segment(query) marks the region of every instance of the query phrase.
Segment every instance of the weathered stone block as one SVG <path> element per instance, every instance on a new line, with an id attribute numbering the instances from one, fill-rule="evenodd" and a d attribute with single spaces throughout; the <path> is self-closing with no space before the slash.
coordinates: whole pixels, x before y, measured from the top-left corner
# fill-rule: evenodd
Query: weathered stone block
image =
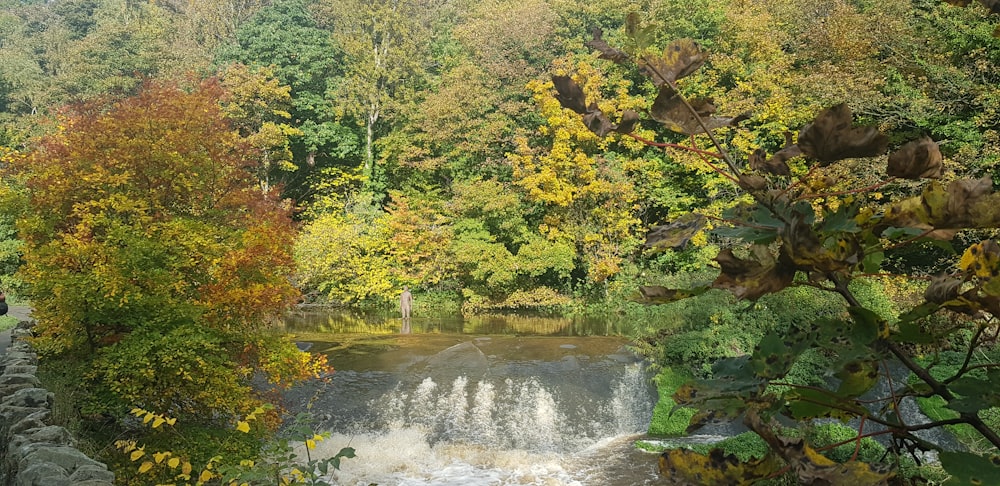
<path id="1" fill-rule="evenodd" d="M 18 390 L 12 394 L 5 396 L 0 400 L 0 404 L 21 407 L 51 408 L 55 396 L 44 388 L 26 388 Z"/>
<path id="2" fill-rule="evenodd" d="M 31 464 L 24 468 L 20 469 L 13 484 L 16 486 L 68 486 L 73 484 L 70 479 L 68 472 L 64 469 L 55 464 L 46 462 L 40 462 Z"/>
<path id="3" fill-rule="evenodd" d="M 26 364 L 16 364 L 14 365 L 10 365 L 0 369 L 0 373 L 21 374 L 30 374 L 35 375 L 37 372 L 37 366 Z"/>
<path id="4" fill-rule="evenodd" d="M 0 388 L 8 386 L 30 385 L 32 388 L 41 386 L 41 384 L 37 377 L 32 374 L 24 374 L 6 373 L 0 376 Z"/>
<path id="5" fill-rule="evenodd" d="M 19 407 L 5 404 L 0 406 L 0 432 L 8 435 L 10 428 L 19 422 L 37 413 L 42 413 L 34 416 L 44 421 L 50 413 L 48 409 L 33 407 Z M 9 435 L 3 437 L 9 437 Z"/>
<path id="6" fill-rule="evenodd" d="M 73 439 L 70 433 L 64 428 L 60 426 L 45 426 L 37 429 L 31 429 L 22 434 L 14 435 L 10 442 L 9 446 L 10 450 L 18 450 L 29 444 L 69 445 L 73 444 Z"/>
<path id="7" fill-rule="evenodd" d="M 99 467 L 104 465 L 92 459 L 73 447 L 67 446 L 49 446 L 45 445 L 36 447 L 26 446 L 34 449 L 22 458 L 18 465 L 18 471 L 26 471 L 32 464 L 43 463 L 50 463 L 60 467 L 69 472 L 74 471 L 78 468 L 85 465 L 95 466 Z"/>
<path id="8" fill-rule="evenodd" d="M 12 435 L 21 434 L 23 435 L 26 431 L 46 427 L 47 425 L 44 421 L 35 416 L 36 414 L 32 414 L 16 423 L 10 427 L 8 432 Z"/>
<path id="9" fill-rule="evenodd" d="M 96 481 L 109 484 L 114 482 L 114 474 L 110 471 L 102 464 L 98 465 L 88 465 L 80 466 L 70 477 L 74 484 L 80 484 L 89 481 Z"/>

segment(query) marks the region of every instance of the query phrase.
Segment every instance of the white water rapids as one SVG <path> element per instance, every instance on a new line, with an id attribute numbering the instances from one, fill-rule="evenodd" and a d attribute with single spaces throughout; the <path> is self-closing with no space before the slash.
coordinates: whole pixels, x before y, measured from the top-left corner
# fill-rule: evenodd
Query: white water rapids
<path id="1" fill-rule="evenodd" d="M 632 439 L 647 429 L 652 409 L 648 378 L 639 364 L 618 364 L 619 373 L 605 396 L 596 398 L 572 383 L 544 383 L 535 377 L 476 379 L 460 376 L 442 384 L 429 377 L 415 384 L 402 383 L 368 404 L 373 416 L 352 426 L 350 431 L 339 431 L 318 445 L 313 457 L 327 457 L 348 446 L 356 449 L 358 457 L 341 461 L 341 468 L 329 478 L 342 485 L 431 485 L 435 486 L 641 484 L 654 482 L 656 457 L 633 450 Z"/>

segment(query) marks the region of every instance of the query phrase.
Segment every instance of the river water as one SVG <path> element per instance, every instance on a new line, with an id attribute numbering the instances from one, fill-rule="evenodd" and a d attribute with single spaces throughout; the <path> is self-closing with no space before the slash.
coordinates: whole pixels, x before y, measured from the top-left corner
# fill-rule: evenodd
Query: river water
<path id="1" fill-rule="evenodd" d="M 326 354 L 336 371 L 324 382 L 297 389 L 290 396 L 293 408 L 310 410 L 332 437 L 318 444 L 315 455 L 332 455 L 347 445 L 357 450 L 357 458 L 344 460 L 331 478 L 342 485 L 630 485 L 657 484 L 656 455 L 635 450 L 632 444 L 647 429 L 657 394 L 643 362 L 628 350 L 624 326 L 607 322 L 510 316 L 470 319 L 413 319 L 406 323 L 397 318 L 318 313 L 290 316 L 285 327 L 303 347 Z"/>

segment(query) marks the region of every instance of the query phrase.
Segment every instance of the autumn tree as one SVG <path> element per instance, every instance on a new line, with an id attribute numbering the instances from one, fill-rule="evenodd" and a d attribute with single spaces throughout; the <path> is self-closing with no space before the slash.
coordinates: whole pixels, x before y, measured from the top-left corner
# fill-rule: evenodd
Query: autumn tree
<path id="1" fill-rule="evenodd" d="M 190 417 L 245 411 L 255 403 L 247 381 L 255 369 L 277 377 L 307 376 L 318 371 L 308 354 L 301 353 L 288 341 L 265 345 L 265 331 L 299 295 L 288 279 L 293 269 L 289 244 L 294 234 L 287 205 L 272 192 L 262 193 L 256 184 L 245 140 L 227 123 L 219 106 L 223 91 L 216 80 L 190 84 L 148 83 L 137 96 L 118 101 L 84 105 L 61 116 L 58 131 L 39 140 L 31 151 L 7 157 L 8 173 L 26 186 L 30 210 L 17 223 L 25 243 L 22 276 L 29 285 L 37 326 L 36 348 L 47 358 L 65 352 L 93 353 L 86 407 L 94 411 L 119 413 L 136 405 Z"/>

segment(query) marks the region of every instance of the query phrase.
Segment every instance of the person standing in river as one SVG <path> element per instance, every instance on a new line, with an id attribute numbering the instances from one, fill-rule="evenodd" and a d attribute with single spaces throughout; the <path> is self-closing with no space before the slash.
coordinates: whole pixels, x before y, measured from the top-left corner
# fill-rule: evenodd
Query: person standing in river
<path id="1" fill-rule="evenodd" d="M 410 318 L 411 310 L 413 299 L 412 295 L 407 286 L 403 286 L 403 291 L 400 297 L 400 308 L 403 320 L 407 320 Z"/>

